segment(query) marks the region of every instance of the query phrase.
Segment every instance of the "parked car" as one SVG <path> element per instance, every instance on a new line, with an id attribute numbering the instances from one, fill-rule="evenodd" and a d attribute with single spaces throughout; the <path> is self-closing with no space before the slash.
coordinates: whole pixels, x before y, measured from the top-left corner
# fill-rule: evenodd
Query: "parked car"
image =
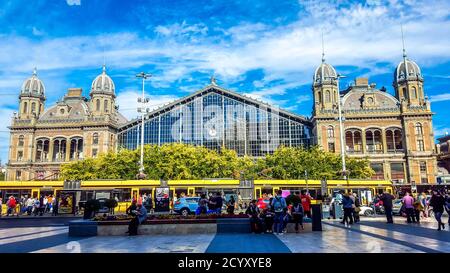
<path id="1" fill-rule="evenodd" d="M 372 208 L 368 206 L 360 206 L 360 208 L 359 215 L 366 216 L 370 216 L 374 215 L 374 212 Z"/>
<path id="2" fill-rule="evenodd" d="M 182 197 L 184 198 L 180 198 L 174 203 L 174 207 L 173 211 L 180 214 L 184 216 L 186 216 L 192 213 L 195 213 L 198 207 L 198 202 L 200 198 L 201 197 Z"/>
<path id="3" fill-rule="evenodd" d="M 402 216 L 404 210 L 403 207 L 402 199 L 395 199 L 393 202 L 393 206 L 392 211 L 393 215 L 397 215 Z"/>

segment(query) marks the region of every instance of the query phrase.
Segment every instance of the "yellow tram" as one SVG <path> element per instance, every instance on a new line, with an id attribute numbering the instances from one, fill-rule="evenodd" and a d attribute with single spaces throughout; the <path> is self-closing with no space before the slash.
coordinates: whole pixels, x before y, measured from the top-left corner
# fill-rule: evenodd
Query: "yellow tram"
<path id="1" fill-rule="evenodd" d="M 183 193 L 189 196 L 196 196 L 201 193 L 222 192 L 225 194 L 236 194 L 244 191 L 251 192 L 250 198 L 258 198 L 265 194 L 274 194 L 278 189 L 294 192 L 304 190 L 308 190 L 313 198 L 322 195 L 322 185 L 320 180 L 255 180 L 246 187 L 244 187 L 240 180 L 228 179 L 204 179 L 200 180 L 169 180 L 166 185 L 170 190 L 170 198 L 178 197 Z M 155 189 L 162 186 L 160 180 L 92 180 L 90 181 L 81 181 L 81 193 L 80 200 L 84 201 L 94 198 L 117 198 L 119 204 L 115 211 L 123 212 L 131 202 L 132 198 L 145 194 L 155 196 Z M 58 196 L 58 192 L 64 190 L 64 181 L 0 181 L 0 195 L 3 199 L 3 214 L 6 210 L 5 204 L 8 197 L 12 196 L 20 198 L 22 196 L 31 196 L 35 197 L 49 195 Z M 391 181 L 379 180 L 328 180 L 326 184 L 328 196 L 333 196 L 335 192 L 349 190 L 358 193 L 363 203 L 369 202 L 373 196 L 381 191 L 393 192 L 393 187 Z"/>

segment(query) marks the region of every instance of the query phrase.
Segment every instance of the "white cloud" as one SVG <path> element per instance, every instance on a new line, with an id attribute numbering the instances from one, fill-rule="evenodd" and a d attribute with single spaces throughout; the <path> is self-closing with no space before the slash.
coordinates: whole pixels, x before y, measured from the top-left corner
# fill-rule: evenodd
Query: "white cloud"
<path id="1" fill-rule="evenodd" d="M 35 27 L 33 27 L 32 30 L 32 34 L 36 36 L 41 36 L 45 34 L 46 33 L 40 30 Z"/>
<path id="2" fill-rule="evenodd" d="M 300 103 L 306 102 L 311 100 L 311 96 L 307 95 L 301 95 L 296 98 L 296 103 L 298 104 L 302 104 Z"/>
<path id="3" fill-rule="evenodd" d="M 81 0 L 66 0 L 66 3 L 71 6 L 76 5 L 81 5 Z"/>
<path id="4" fill-rule="evenodd" d="M 434 102 L 449 101 L 450 99 L 450 93 L 443 93 L 445 94 L 434 95 L 430 96 L 430 102 Z"/>
<path id="5" fill-rule="evenodd" d="M 137 107 L 138 107 L 137 99 L 142 95 L 141 91 L 134 91 L 131 90 L 127 91 L 123 91 L 119 93 L 116 99 L 116 104 L 119 105 L 119 112 L 123 114 L 126 118 L 130 120 L 134 118 L 138 117 Z M 179 98 L 172 95 L 146 95 L 150 100 L 148 106 L 150 111 L 158 108 L 163 106 L 168 103 L 172 102 Z"/>

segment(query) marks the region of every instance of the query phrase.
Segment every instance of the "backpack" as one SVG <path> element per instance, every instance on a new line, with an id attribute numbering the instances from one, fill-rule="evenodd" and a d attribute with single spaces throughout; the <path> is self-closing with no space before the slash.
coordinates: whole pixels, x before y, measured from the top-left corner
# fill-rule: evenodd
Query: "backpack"
<path id="1" fill-rule="evenodd" d="M 275 197 L 273 201 L 273 205 L 275 213 L 276 212 L 282 212 L 284 207 L 283 206 L 282 202 L 280 197 Z"/>

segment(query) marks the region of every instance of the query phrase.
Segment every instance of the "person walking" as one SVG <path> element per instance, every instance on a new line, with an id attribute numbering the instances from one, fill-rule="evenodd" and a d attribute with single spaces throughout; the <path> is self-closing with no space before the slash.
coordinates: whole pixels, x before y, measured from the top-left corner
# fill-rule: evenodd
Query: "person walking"
<path id="1" fill-rule="evenodd" d="M 413 205 L 414 207 L 414 215 L 416 222 L 420 224 L 420 219 L 421 213 L 424 209 L 420 200 L 418 195 L 416 199 L 415 197 L 415 201 Z"/>
<path id="2" fill-rule="evenodd" d="M 348 192 L 344 194 L 342 201 L 343 208 L 344 210 L 344 214 L 343 221 L 340 223 L 347 225 L 352 225 L 353 223 L 352 211 L 353 207 L 354 204 L 352 198 L 351 200 L 350 195 Z"/>
<path id="3" fill-rule="evenodd" d="M 445 224 L 443 223 L 442 222 L 441 218 L 444 211 L 445 202 L 445 198 L 441 194 L 439 191 L 434 190 L 432 196 L 430 200 L 430 205 L 433 209 L 434 215 L 438 223 L 438 231 L 440 231 L 445 228 Z"/>
<path id="4" fill-rule="evenodd" d="M 387 219 L 387 223 L 393 223 L 392 211 L 393 205 L 393 201 L 395 198 L 394 196 L 387 192 L 384 192 L 380 197 L 379 199 L 382 201 L 385 209 L 386 219 Z"/>
<path id="5" fill-rule="evenodd" d="M 428 208 L 427 197 L 425 193 L 426 192 L 422 192 L 418 198 L 420 202 L 423 209 L 421 217 L 426 218 L 428 218 Z"/>
<path id="6" fill-rule="evenodd" d="M 249 216 L 250 220 L 251 230 L 252 233 L 259 233 L 261 230 L 261 225 L 259 217 L 260 212 L 258 207 L 256 205 L 256 200 L 252 200 L 247 208 L 245 213 Z"/>
<path id="7" fill-rule="evenodd" d="M 311 198 L 307 192 L 308 191 L 303 190 L 301 193 L 301 197 L 300 195 L 302 205 L 303 207 L 305 216 L 306 216 L 309 218 L 311 218 L 311 210 L 310 212 L 311 206 Z"/>
<path id="8" fill-rule="evenodd" d="M 445 199 L 445 207 L 444 207 L 448 215 L 448 224 L 450 228 L 450 192 L 448 189 L 447 192 L 446 192 L 444 197 Z"/>
<path id="9" fill-rule="evenodd" d="M 55 197 L 53 198 L 52 199 L 52 216 L 57 216 L 58 214 L 58 201 L 56 197 Z"/>
<path id="10" fill-rule="evenodd" d="M 273 199 L 271 205 L 273 207 L 275 214 L 275 233 L 279 235 L 282 235 L 283 227 L 284 213 L 284 209 L 287 208 L 286 202 L 284 198 L 282 196 L 282 191 L 280 190 L 279 189 L 276 195 Z"/>
<path id="11" fill-rule="evenodd" d="M 409 192 L 406 192 L 405 196 L 403 197 L 402 202 L 404 204 L 407 216 L 407 223 L 413 223 L 417 222 L 415 221 L 414 202 L 414 198 L 411 196 Z"/>

